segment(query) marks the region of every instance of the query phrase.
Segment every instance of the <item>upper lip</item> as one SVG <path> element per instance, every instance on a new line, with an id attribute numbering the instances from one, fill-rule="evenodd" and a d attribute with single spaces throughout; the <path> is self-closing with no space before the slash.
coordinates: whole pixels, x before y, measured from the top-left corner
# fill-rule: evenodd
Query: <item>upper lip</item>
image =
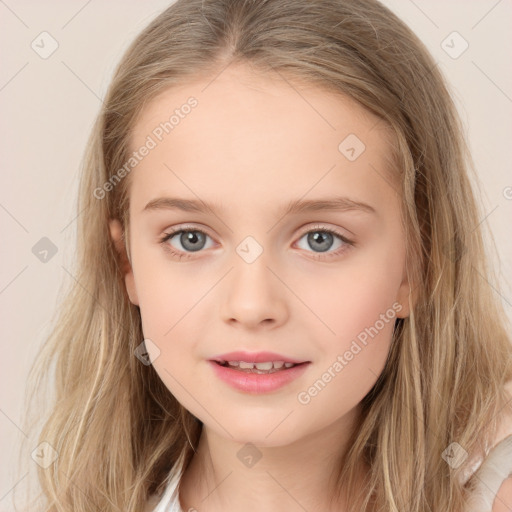
<path id="1" fill-rule="evenodd" d="M 218 355 L 211 358 L 212 361 L 243 361 L 249 363 L 271 362 L 280 361 L 298 364 L 310 361 L 304 361 L 268 351 L 258 352 L 253 353 L 242 351 L 236 351 Z"/>

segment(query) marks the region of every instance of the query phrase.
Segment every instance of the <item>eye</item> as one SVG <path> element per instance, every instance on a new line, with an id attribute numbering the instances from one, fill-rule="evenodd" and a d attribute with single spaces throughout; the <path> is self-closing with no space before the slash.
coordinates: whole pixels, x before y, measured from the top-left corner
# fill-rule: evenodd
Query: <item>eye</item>
<path id="1" fill-rule="evenodd" d="M 305 238 L 305 244 L 314 249 L 313 253 L 316 253 L 316 258 L 321 257 L 323 253 L 327 253 L 325 257 L 337 256 L 355 244 L 353 242 L 340 233 L 333 229 L 318 225 L 304 233 L 301 237 L 299 241 Z M 329 252 L 333 245 L 336 245 L 336 238 L 337 240 L 337 250 Z M 307 247 L 301 247 L 299 248 L 307 250 Z"/>
<path id="2" fill-rule="evenodd" d="M 160 242 L 174 255 L 180 258 L 188 257 L 190 253 L 197 252 L 207 248 L 205 242 L 207 238 L 211 238 L 205 231 L 195 228 L 186 229 L 182 227 L 181 229 L 177 229 L 164 235 Z"/>
<path id="3" fill-rule="evenodd" d="M 206 242 L 207 238 L 211 238 L 206 232 L 200 229 L 193 227 L 182 226 L 167 233 L 160 239 L 160 243 L 175 257 L 179 259 L 187 259 L 195 252 L 199 252 L 212 246 L 207 246 Z M 305 238 L 307 245 L 312 248 L 316 258 L 326 258 L 340 255 L 354 243 L 336 230 L 318 225 L 307 231 L 300 237 L 299 242 Z M 330 251 L 337 241 L 338 248 L 334 251 Z M 308 248 L 302 247 L 298 248 L 308 250 Z"/>

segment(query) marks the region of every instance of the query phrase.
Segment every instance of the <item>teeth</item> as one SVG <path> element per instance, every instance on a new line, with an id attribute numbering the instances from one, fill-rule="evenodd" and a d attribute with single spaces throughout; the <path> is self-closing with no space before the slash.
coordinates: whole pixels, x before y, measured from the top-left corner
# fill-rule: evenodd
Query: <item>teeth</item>
<path id="1" fill-rule="evenodd" d="M 258 370 L 269 370 L 273 368 L 273 363 L 271 362 L 263 362 L 259 363 L 256 363 L 255 366 Z"/>
<path id="2" fill-rule="evenodd" d="M 284 367 L 289 368 L 295 365 L 294 363 L 284 362 L 283 361 L 267 362 L 254 363 L 241 361 L 221 361 L 221 365 L 227 363 L 228 366 L 245 370 L 249 370 L 253 369 L 261 371 L 279 370 Z"/>

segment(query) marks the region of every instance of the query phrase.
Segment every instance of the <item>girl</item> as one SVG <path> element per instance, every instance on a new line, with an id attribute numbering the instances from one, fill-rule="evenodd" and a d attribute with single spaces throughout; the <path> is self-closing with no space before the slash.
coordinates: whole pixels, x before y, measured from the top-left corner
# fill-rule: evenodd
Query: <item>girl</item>
<path id="1" fill-rule="evenodd" d="M 38 438 L 43 455 L 50 453 L 52 462 L 38 468 L 43 500 L 38 511 L 271 511 L 497 511 L 511 505 L 508 476 L 512 469 L 511 396 L 505 385 L 512 380 L 512 349 L 483 248 L 479 213 L 466 170 L 471 168 L 458 117 L 446 85 L 425 47 L 399 19 L 375 0 L 178 0 L 150 24 L 129 48 L 115 74 L 90 139 L 81 181 L 77 279 L 37 365 L 42 376 L 55 360 L 56 398 Z"/>

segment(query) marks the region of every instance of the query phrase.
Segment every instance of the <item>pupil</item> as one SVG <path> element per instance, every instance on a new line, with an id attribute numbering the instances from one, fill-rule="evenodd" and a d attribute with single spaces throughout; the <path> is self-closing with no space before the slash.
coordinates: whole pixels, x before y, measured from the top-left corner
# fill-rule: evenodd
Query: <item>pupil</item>
<path id="1" fill-rule="evenodd" d="M 183 246 L 188 250 L 195 251 L 200 250 L 202 247 L 200 243 L 198 245 L 198 241 L 204 243 L 205 236 L 201 233 L 196 231 L 186 232 L 181 235 L 181 242 Z"/>
<path id="2" fill-rule="evenodd" d="M 308 236 L 308 242 L 314 249 L 314 244 L 319 244 L 320 246 L 316 248 L 321 252 L 324 252 L 328 250 L 332 244 L 333 234 L 326 232 L 322 232 L 318 232 L 310 233 Z M 328 243 L 325 243 L 327 239 Z"/>

